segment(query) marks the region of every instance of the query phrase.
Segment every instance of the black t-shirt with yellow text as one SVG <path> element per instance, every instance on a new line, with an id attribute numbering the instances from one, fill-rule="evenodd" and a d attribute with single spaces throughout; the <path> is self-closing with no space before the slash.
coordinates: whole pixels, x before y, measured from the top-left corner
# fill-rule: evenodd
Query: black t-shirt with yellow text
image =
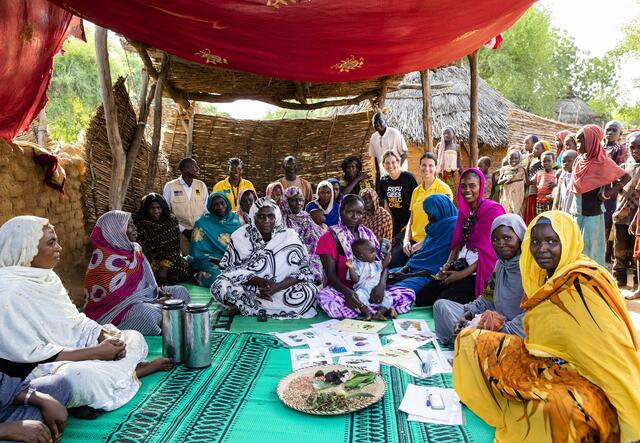
<path id="1" fill-rule="evenodd" d="M 389 175 L 385 175 L 381 178 L 380 187 L 382 198 L 386 201 L 393 220 L 393 232 L 394 238 L 407 224 L 410 217 L 410 207 L 412 192 L 418 185 L 414 176 L 409 172 L 403 171 L 397 179 L 393 180 Z"/>

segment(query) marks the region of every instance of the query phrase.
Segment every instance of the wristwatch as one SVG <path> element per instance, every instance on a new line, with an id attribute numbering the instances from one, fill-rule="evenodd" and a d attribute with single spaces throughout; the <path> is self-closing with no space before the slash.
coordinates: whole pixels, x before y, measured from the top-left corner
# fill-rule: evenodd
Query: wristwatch
<path id="1" fill-rule="evenodd" d="M 23 403 L 24 406 L 28 406 L 28 402 L 33 393 L 37 391 L 37 390 L 35 387 L 31 386 L 29 386 L 27 390 L 27 392 L 24 398 Z"/>

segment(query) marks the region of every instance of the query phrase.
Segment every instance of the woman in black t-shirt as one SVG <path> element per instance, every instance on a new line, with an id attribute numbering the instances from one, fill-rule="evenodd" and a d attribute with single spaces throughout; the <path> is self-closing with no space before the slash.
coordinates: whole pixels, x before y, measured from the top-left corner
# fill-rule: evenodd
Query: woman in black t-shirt
<path id="1" fill-rule="evenodd" d="M 393 248 L 402 248 L 404 236 L 410 216 L 410 207 L 412 192 L 419 185 L 412 173 L 400 170 L 400 160 L 393 151 L 386 151 L 382 157 L 382 161 L 386 174 L 381 179 L 380 184 L 381 196 L 385 203 L 385 208 L 391 213 L 393 222 Z M 392 267 L 403 266 L 409 257 L 403 254 L 394 254 L 394 259 L 390 265 Z"/>

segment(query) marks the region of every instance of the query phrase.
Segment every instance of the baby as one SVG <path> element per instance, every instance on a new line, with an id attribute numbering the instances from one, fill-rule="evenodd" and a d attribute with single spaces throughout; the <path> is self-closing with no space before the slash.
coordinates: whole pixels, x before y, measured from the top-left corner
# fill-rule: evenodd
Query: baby
<path id="1" fill-rule="evenodd" d="M 382 300 L 379 304 L 379 309 L 373 314 L 370 305 L 370 297 L 372 289 L 379 284 L 382 271 L 383 271 L 383 263 L 377 259 L 375 248 L 371 241 L 361 238 L 354 241 L 352 245 L 352 250 L 356 260 L 349 260 L 345 263 L 349 270 L 349 278 L 354 284 L 353 288 L 357 296 L 360 303 L 359 310 L 364 316 L 364 321 L 375 320 L 386 321 L 384 314 L 387 313 L 393 318 L 397 318 L 397 313 L 392 306 L 392 300 L 388 292 L 385 290 Z M 391 255 L 387 255 L 384 266 L 388 266 L 388 261 Z"/>
<path id="2" fill-rule="evenodd" d="M 316 224 L 321 227 L 325 232 L 328 228 L 325 222 L 326 222 L 326 217 L 323 210 L 318 208 L 314 209 L 312 209 L 309 213 L 309 214 L 314 222 Z"/>

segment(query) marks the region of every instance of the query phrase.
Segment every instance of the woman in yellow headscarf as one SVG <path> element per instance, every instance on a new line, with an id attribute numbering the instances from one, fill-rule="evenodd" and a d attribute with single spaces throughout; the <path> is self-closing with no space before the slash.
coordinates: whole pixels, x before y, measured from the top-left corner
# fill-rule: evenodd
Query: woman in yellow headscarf
<path id="1" fill-rule="evenodd" d="M 520 264 L 525 295 L 521 306 L 527 310 L 524 318 L 525 338 L 485 330 L 465 329 L 457 337 L 453 373 L 454 385 L 462 401 L 490 425 L 496 428 L 495 441 L 558 442 L 598 441 L 605 442 L 630 442 L 640 439 L 640 361 L 637 334 L 615 282 L 606 270 L 582 254 L 583 240 L 576 222 L 567 214 L 559 211 L 549 211 L 537 216 L 528 227 L 523 243 Z"/>

